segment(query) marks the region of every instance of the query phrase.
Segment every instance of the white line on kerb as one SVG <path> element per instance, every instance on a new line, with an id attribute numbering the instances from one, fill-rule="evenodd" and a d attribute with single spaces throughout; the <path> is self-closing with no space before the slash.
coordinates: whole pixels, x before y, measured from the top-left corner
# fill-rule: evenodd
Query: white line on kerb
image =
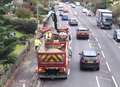
<path id="1" fill-rule="evenodd" d="M 110 67 L 107 61 L 106 63 L 107 67 L 109 71 L 110 73 L 111 71 Z"/>
<path id="2" fill-rule="evenodd" d="M 99 42 L 98 44 L 99 48 L 101 49 L 102 48 Z"/>
<path id="3" fill-rule="evenodd" d="M 101 52 L 103 56 L 104 59 L 105 57 L 104 52 L 102 50 Z"/>
<path id="4" fill-rule="evenodd" d="M 118 85 L 113 75 L 112 78 L 112 79 L 115 85 L 115 87 L 118 87 Z"/>
<path id="5" fill-rule="evenodd" d="M 98 76 L 96 76 L 97 86 L 100 87 L 100 82 L 99 84 Z"/>
<path id="6" fill-rule="evenodd" d="M 120 47 L 120 46 L 118 47 L 119 49 Z"/>

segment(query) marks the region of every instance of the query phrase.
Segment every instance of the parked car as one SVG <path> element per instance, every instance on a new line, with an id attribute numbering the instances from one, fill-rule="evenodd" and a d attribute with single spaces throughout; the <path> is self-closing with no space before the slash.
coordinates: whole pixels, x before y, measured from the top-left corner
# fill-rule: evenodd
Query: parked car
<path id="1" fill-rule="evenodd" d="M 83 13 L 87 13 L 88 10 L 85 8 L 83 8 L 82 11 Z"/>
<path id="2" fill-rule="evenodd" d="M 97 53 L 95 49 L 86 49 L 82 51 L 83 52 L 79 54 L 81 55 L 80 62 L 80 67 L 81 71 L 83 69 L 90 69 L 99 70 L 100 68 L 100 58 L 99 53 Z"/>
<path id="3" fill-rule="evenodd" d="M 68 13 L 70 11 L 66 8 L 64 8 L 63 11 L 64 13 Z"/>
<path id="4" fill-rule="evenodd" d="M 94 15 L 92 11 L 88 10 L 86 13 L 87 16 L 93 16 Z"/>
<path id="5" fill-rule="evenodd" d="M 58 7 L 58 11 L 63 11 L 63 6 L 59 6 L 61 7 Z"/>
<path id="6" fill-rule="evenodd" d="M 120 29 L 115 29 L 113 33 L 113 39 L 117 41 L 118 43 L 120 40 Z"/>
<path id="7" fill-rule="evenodd" d="M 64 21 L 68 21 L 68 15 L 65 15 L 61 16 L 62 20 Z"/>
<path id="8" fill-rule="evenodd" d="M 89 39 L 89 29 L 88 28 L 80 27 L 79 27 L 76 32 L 76 38 L 79 39 Z"/>
<path id="9" fill-rule="evenodd" d="M 78 26 L 78 22 L 76 18 L 71 18 L 68 23 L 69 23 L 70 26 Z"/>
<path id="10" fill-rule="evenodd" d="M 76 7 L 75 4 L 71 3 L 73 4 L 70 4 L 72 8 L 75 8 Z"/>

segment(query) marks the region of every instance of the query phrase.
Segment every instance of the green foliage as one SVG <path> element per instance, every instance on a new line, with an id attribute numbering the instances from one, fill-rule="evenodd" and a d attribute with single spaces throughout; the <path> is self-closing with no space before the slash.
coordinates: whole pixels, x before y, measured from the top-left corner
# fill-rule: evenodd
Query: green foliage
<path id="1" fill-rule="evenodd" d="M 34 33 L 37 28 L 37 24 L 35 20 L 31 20 L 21 19 L 12 19 L 14 20 L 10 20 L 10 24 L 11 24 L 16 27 L 14 28 L 18 31 L 23 32 L 27 34 L 34 34 Z"/>
<path id="2" fill-rule="evenodd" d="M 4 5 L 9 3 L 13 0 L 0 0 L 0 6 L 4 6 Z"/>
<path id="3" fill-rule="evenodd" d="M 17 17 L 22 18 L 30 18 L 32 16 L 32 12 L 29 10 L 25 8 L 18 8 L 15 13 Z"/>

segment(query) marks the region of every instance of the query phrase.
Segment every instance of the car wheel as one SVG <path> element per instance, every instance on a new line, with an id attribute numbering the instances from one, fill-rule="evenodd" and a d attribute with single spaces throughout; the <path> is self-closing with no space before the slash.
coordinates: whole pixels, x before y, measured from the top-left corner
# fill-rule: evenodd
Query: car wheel
<path id="1" fill-rule="evenodd" d="M 96 70 L 99 71 L 100 69 L 100 67 L 97 67 Z"/>
<path id="2" fill-rule="evenodd" d="M 83 68 L 80 64 L 80 70 L 83 70 Z"/>

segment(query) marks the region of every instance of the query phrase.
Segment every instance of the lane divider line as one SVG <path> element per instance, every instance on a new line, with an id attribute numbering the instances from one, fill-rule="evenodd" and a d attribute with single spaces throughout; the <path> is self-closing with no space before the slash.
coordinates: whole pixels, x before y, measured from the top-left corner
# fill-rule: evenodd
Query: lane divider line
<path id="1" fill-rule="evenodd" d="M 118 85 L 113 75 L 112 78 L 112 79 L 115 85 L 115 87 L 118 87 Z"/>
<path id="2" fill-rule="evenodd" d="M 100 82 L 99 84 L 98 76 L 96 76 L 97 86 L 100 87 Z"/>
<path id="3" fill-rule="evenodd" d="M 99 42 L 96 36 L 95 39 L 98 43 Z"/>
<path id="4" fill-rule="evenodd" d="M 104 59 L 105 57 L 104 52 L 102 50 L 101 52 L 103 56 Z"/>
<path id="5" fill-rule="evenodd" d="M 98 45 L 100 49 L 102 48 L 99 42 L 98 41 Z"/>
<path id="6" fill-rule="evenodd" d="M 109 71 L 110 73 L 111 71 L 110 67 L 107 61 L 106 62 L 107 67 Z"/>
<path id="7" fill-rule="evenodd" d="M 88 41 L 90 49 L 91 48 L 91 44 L 89 40 Z"/>

